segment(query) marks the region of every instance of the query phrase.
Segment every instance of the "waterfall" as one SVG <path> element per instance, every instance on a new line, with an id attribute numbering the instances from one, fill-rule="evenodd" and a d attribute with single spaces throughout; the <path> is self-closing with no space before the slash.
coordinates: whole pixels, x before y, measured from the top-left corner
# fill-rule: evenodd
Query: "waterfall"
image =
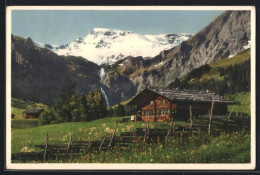
<path id="1" fill-rule="evenodd" d="M 102 87 L 100 87 L 102 95 L 104 96 L 106 103 L 107 107 L 109 107 L 109 102 L 106 94 Z M 100 71 L 99 75 L 100 77 L 101 80 L 102 78 L 105 74 L 104 68 L 101 68 Z"/>
<path id="2" fill-rule="evenodd" d="M 109 102 L 106 94 L 102 87 L 101 86 L 101 91 L 103 96 L 104 96 L 106 103 L 107 107 L 109 107 Z"/>

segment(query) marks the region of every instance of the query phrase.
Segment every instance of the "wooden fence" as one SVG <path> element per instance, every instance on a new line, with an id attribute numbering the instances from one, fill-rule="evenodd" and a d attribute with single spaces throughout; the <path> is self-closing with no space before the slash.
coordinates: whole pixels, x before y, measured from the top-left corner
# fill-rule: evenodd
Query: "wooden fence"
<path id="1" fill-rule="evenodd" d="M 70 135 L 67 144 L 51 144 L 49 141 L 49 136 L 47 132 L 44 137 L 45 143 L 44 145 L 34 145 L 34 147 L 42 149 L 42 151 L 36 152 L 28 152 L 28 151 L 32 145 L 32 142 L 29 143 L 27 147 L 27 152 L 23 152 L 12 154 L 12 161 L 17 160 L 24 162 L 29 161 L 40 161 L 45 162 L 48 160 L 58 160 L 70 158 L 80 156 L 89 153 L 103 151 L 114 148 L 115 144 L 120 145 L 126 145 L 138 143 L 166 143 L 170 138 L 177 137 L 187 138 L 195 134 L 217 134 L 223 131 L 230 131 L 239 130 L 243 128 L 250 129 L 250 116 L 234 116 L 230 115 L 226 116 L 220 115 L 209 115 L 201 115 L 196 118 L 191 117 L 190 121 L 185 125 L 177 125 L 175 121 L 171 120 L 171 121 L 168 125 L 164 123 L 155 123 L 155 128 L 150 128 L 149 123 L 145 123 L 144 128 L 136 128 L 135 131 L 127 132 L 123 132 L 118 136 L 116 136 L 116 132 L 117 128 L 115 128 L 111 136 L 104 136 L 99 140 L 95 140 L 91 141 L 89 138 L 87 141 L 73 141 L 73 135 Z"/>

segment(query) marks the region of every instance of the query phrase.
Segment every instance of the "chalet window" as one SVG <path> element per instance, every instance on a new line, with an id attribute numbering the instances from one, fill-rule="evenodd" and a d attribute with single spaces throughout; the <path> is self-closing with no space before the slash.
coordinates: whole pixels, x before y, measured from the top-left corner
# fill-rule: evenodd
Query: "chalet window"
<path id="1" fill-rule="evenodd" d="M 170 109 L 160 109 L 162 110 L 158 110 L 158 115 L 165 115 L 170 113 Z"/>
<path id="2" fill-rule="evenodd" d="M 163 109 L 163 113 L 164 115 L 167 114 L 167 109 Z"/>
<path id="3" fill-rule="evenodd" d="M 153 115 L 153 111 L 151 109 L 149 112 L 149 116 L 152 116 Z"/>

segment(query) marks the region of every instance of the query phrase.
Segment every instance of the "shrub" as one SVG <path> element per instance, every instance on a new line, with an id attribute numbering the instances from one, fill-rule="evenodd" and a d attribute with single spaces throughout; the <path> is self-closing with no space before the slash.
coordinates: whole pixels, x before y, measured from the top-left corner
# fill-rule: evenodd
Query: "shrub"
<path id="1" fill-rule="evenodd" d="M 44 111 L 40 114 L 39 119 L 39 125 L 44 125 L 54 123 L 52 122 L 56 121 L 56 119 L 54 111 L 52 109 L 48 109 Z"/>

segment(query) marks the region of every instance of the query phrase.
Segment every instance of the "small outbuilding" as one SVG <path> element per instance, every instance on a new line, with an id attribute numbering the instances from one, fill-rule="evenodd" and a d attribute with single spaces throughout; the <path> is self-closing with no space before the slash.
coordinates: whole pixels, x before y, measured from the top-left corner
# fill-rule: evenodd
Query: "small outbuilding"
<path id="1" fill-rule="evenodd" d="M 40 114 L 40 113 L 44 111 L 44 109 L 40 109 L 42 108 L 38 109 L 27 109 L 23 112 L 27 115 L 26 116 L 25 118 L 27 119 L 31 119 L 38 118 Z"/>
<path id="2" fill-rule="evenodd" d="M 167 121 L 173 118 L 177 118 L 183 120 L 188 119 L 190 115 L 195 116 L 209 114 L 211 109 L 212 103 L 214 101 L 213 115 L 227 115 L 227 106 L 234 103 L 231 101 L 229 101 L 223 97 L 207 91 L 188 90 L 168 89 L 161 88 L 153 89 L 147 87 L 131 99 L 128 105 L 136 105 L 138 111 L 143 121 L 150 121 L 148 122 L 157 121 Z"/>

